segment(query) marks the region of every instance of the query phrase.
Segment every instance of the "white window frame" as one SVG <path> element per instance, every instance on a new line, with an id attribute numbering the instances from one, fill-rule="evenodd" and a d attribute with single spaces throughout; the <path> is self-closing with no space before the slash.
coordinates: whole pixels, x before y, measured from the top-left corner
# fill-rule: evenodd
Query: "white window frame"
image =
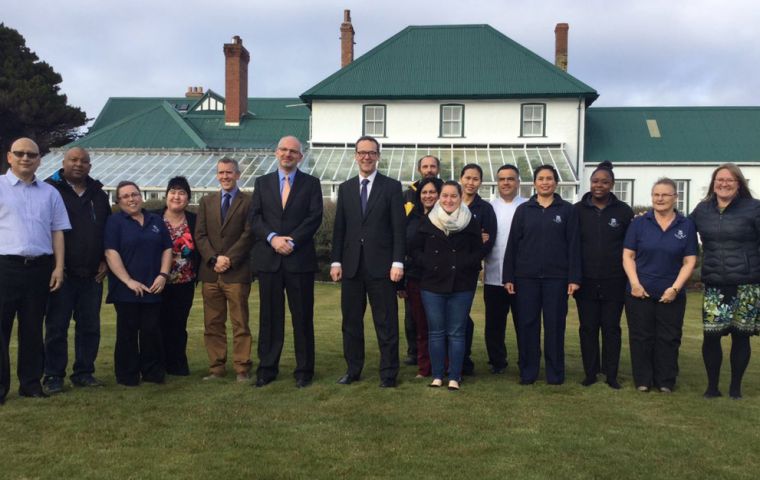
<path id="1" fill-rule="evenodd" d="M 633 206 L 632 201 L 633 203 L 634 179 L 616 179 L 612 189 L 612 193 L 621 201 L 626 202 L 629 206 Z"/>
<path id="2" fill-rule="evenodd" d="M 363 105 L 363 135 L 369 135 L 375 137 L 386 137 L 386 105 L 373 104 Z"/>
<path id="3" fill-rule="evenodd" d="M 545 136 L 546 104 L 540 103 L 529 103 L 521 105 L 521 137 L 541 137 Z"/>
<path id="4" fill-rule="evenodd" d="M 440 108 L 440 137 L 464 137 L 464 105 L 460 104 L 443 104 Z"/>

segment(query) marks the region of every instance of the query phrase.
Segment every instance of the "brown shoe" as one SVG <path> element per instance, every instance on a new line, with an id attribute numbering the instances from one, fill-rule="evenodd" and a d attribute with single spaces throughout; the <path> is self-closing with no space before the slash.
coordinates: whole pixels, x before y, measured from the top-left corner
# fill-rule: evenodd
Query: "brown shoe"
<path id="1" fill-rule="evenodd" d="M 218 374 L 212 373 L 202 378 L 205 381 L 212 381 L 221 379 L 225 376 Z"/>
<path id="2" fill-rule="evenodd" d="M 236 382 L 241 383 L 250 382 L 251 378 L 251 377 L 250 373 L 238 373 L 236 377 Z"/>

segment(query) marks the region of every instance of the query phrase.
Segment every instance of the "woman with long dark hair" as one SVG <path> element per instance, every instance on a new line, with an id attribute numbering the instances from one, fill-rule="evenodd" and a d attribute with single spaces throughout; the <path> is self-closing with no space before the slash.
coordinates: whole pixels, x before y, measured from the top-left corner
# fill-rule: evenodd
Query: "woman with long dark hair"
<path id="1" fill-rule="evenodd" d="M 702 351 L 708 379 L 708 386 L 704 394 L 707 399 L 721 396 L 719 381 L 722 359 L 721 337 L 731 335 L 731 350 L 730 354 L 731 374 L 729 393 L 731 398 L 738 399 L 742 397 L 741 388 L 742 378 L 750 359 L 750 336 L 760 334 L 760 201 L 753 198 L 742 172 L 736 165 L 728 163 L 717 167 L 712 174 L 709 191 L 703 201 L 699 203 L 690 216 L 694 222 L 703 244 L 703 259 L 701 275 L 704 286 L 703 315 L 704 335 Z"/>

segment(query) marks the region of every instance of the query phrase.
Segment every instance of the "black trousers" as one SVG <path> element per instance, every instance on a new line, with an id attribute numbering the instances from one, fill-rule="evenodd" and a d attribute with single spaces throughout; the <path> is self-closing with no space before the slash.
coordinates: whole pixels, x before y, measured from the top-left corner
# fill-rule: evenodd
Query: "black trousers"
<path id="1" fill-rule="evenodd" d="M 487 362 L 495 369 L 504 369 L 508 364 L 508 354 L 505 339 L 507 321 L 507 317 L 511 309 L 516 330 L 517 328 L 517 321 L 513 307 L 514 303 L 514 295 L 508 294 L 503 286 L 484 285 L 483 295 L 485 306 L 485 342 L 489 361 Z"/>
<path id="2" fill-rule="evenodd" d="M 621 347 L 621 329 L 620 324 L 624 301 L 599 298 L 593 299 L 576 297 L 576 304 L 580 323 L 579 330 L 581 352 L 584 370 L 586 377 L 595 377 L 599 372 L 604 373 L 608 381 L 617 379 Z M 600 330 L 602 339 L 601 358 L 600 366 L 600 348 L 599 344 Z"/>
<path id="3" fill-rule="evenodd" d="M 404 327 L 407 344 L 407 348 L 406 353 L 407 357 L 414 358 L 416 361 L 417 355 L 416 326 L 411 313 L 412 308 L 409 299 L 405 298 L 404 300 L 405 308 Z"/>
<path id="4" fill-rule="evenodd" d="M 117 383 L 129 386 L 138 385 L 141 379 L 148 382 L 163 383 L 165 376 L 165 372 L 160 323 L 161 303 L 130 303 L 114 302 L 117 325 L 114 365 Z"/>
<path id="5" fill-rule="evenodd" d="M 678 371 L 678 356 L 681 340 L 686 301 L 686 294 L 679 294 L 673 303 L 660 303 L 658 298 L 640 299 L 627 295 L 625 301 L 625 310 L 628 323 L 633 380 L 637 386 L 674 388 Z"/>
<path id="6" fill-rule="evenodd" d="M 281 269 L 276 272 L 259 272 L 260 316 L 258 342 L 258 355 L 260 363 L 257 372 L 257 377 L 267 380 L 273 380 L 278 375 L 280 358 L 284 342 L 285 304 L 285 293 L 287 293 L 288 306 L 291 314 L 294 337 L 294 347 L 296 360 L 295 379 L 311 380 L 314 374 L 315 350 L 313 317 L 314 305 L 314 272 L 287 272 Z"/>
<path id="7" fill-rule="evenodd" d="M 44 371 L 43 321 L 49 292 L 49 284 L 53 266 L 53 256 L 43 256 L 31 261 L 24 261 L 21 257 L 0 255 L 0 398 L 5 398 L 10 388 L 10 366 L 9 345 L 13 327 L 14 318 L 18 318 L 18 342 L 17 373 L 19 380 L 19 393 L 32 394 L 42 391 L 40 382 Z"/>
<path id="8" fill-rule="evenodd" d="M 384 380 L 391 380 L 397 377 L 399 366 L 399 355 L 398 350 L 399 340 L 398 309 L 395 285 L 387 278 L 373 278 L 367 272 L 362 261 L 356 275 L 351 278 L 343 278 L 341 294 L 342 327 L 344 356 L 347 363 L 347 374 L 358 377 L 361 373 L 364 365 L 365 353 L 363 317 L 369 300 L 380 353 L 380 377 Z"/>
<path id="9" fill-rule="evenodd" d="M 175 284 L 167 284 L 162 294 L 162 299 L 160 315 L 160 326 L 163 345 L 166 373 L 172 375 L 187 376 L 190 372 L 186 353 L 187 341 L 187 321 L 193 302 L 196 284 L 192 281 L 187 283 Z"/>

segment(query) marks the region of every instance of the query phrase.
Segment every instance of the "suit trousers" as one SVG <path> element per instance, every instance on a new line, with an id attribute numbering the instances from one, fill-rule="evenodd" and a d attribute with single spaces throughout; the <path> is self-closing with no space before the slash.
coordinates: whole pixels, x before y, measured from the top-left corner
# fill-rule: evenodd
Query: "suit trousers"
<path id="1" fill-rule="evenodd" d="M 25 262 L 15 257 L 0 255 L 0 398 L 5 398 L 10 388 L 10 366 L 9 345 L 13 327 L 14 318 L 18 317 L 18 344 L 17 373 L 19 380 L 19 391 L 28 394 L 33 394 L 42 391 L 40 382 L 44 369 L 43 322 L 49 291 L 49 283 L 53 265 L 53 256 L 42 256 L 30 262 Z"/>
<path id="2" fill-rule="evenodd" d="M 490 365 L 495 369 L 504 369 L 508 364 L 508 354 L 505 341 L 507 320 L 508 315 L 511 308 L 514 325 L 517 330 L 517 322 L 513 305 L 515 300 L 515 296 L 508 294 L 503 286 L 489 285 L 484 285 L 483 293 L 485 308 L 485 342 Z"/>
<path id="3" fill-rule="evenodd" d="M 162 300 L 160 316 L 160 323 L 165 359 L 166 373 L 171 375 L 186 376 L 190 374 L 186 350 L 188 337 L 187 332 L 187 322 L 193 302 L 196 284 L 193 280 L 185 283 L 175 284 L 167 284 L 162 294 Z"/>
<path id="4" fill-rule="evenodd" d="M 287 299 L 292 321 L 296 367 L 294 371 L 294 378 L 310 381 L 314 376 L 315 349 L 313 317 L 314 313 L 314 272 L 289 272 L 282 269 L 275 272 L 259 272 L 260 315 L 258 345 L 259 366 L 257 370 L 257 379 L 272 380 L 278 376 L 280 358 L 284 343 L 285 317 L 285 295 L 287 292 Z"/>
<path id="5" fill-rule="evenodd" d="M 343 347 L 349 375 L 359 377 L 363 369 L 365 357 L 364 330 L 364 316 L 368 297 L 380 352 L 380 377 L 384 380 L 396 380 L 399 367 L 399 355 L 398 351 L 399 339 L 398 310 L 396 288 L 389 278 L 374 278 L 368 273 L 362 257 L 356 276 L 349 278 L 344 277 L 342 281 L 341 299 Z"/>
<path id="6" fill-rule="evenodd" d="M 638 299 L 630 295 L 626 295 L 625 308 L 629 331 L 629 337 L 633 378 L 636 386 L 674 388 L 678 371 L 678 357 L 682 334 L 682 330 L 686 304 L 686 296 L 682 293 L 671 303 L 660 303 L 657 298 Z"/>
<path id="7" fill-rule="evenodd" d="M 568 304 L 566 279 L 548 278 L 516 278 L 515 308 L 518 321 L 518 346 L 520 377 L 522 383 L 532 383 L 536 381 L 539 372 L 541 351 L 540 347 L 541 321 L 543 316 L 544 336 L 544 354 L 547 384 L 562 384 L 565 379 L 564 342 Z"/>
<path id="8" fill-rule="evenodd" d="M 148 382 L 157 383 L 164 383 L 165 373 L 160 324 L 161 303 L 137 303 L 115 302 L 117 329 L 114 356 L 114 364 L 116 380 L 119 384 L 130 386 L 138 385 L 141 379 Z"/>
<path id="9" fill-rule="evenodd" d="M 580 344 L 584 371 L 587 378 L 596 376 L 598 372 L 604 373 L 608 381 L 617 379 L 621 346 L 621 332 L 620 323 L 624 302 L 619 300 L 576 298 L 576 303 L 580 325 L 579 328 Z M 602 338 L 601 359 L 600 367 L 600 354 L 599 339 L 600 329 Z"/>
<path id="10" fill-rule="evenodd" d="M 227 341 L 225 324 L 228 310 L 233 332 L 233 362 L 236 373 L 241 374 L 248 374 L 251 369 L 251 347 L 252 341 L 249 326 L 249 314 L 248 299 L 250 291 L 250 283 L 226 283 L 220 278 L 215 282 L 203 282 L 202 291 L 204 302 L 204 340 L 209 360 L 209 370 L 211 374 L 223 376 L 226 372 L 227 350 Z"/>

